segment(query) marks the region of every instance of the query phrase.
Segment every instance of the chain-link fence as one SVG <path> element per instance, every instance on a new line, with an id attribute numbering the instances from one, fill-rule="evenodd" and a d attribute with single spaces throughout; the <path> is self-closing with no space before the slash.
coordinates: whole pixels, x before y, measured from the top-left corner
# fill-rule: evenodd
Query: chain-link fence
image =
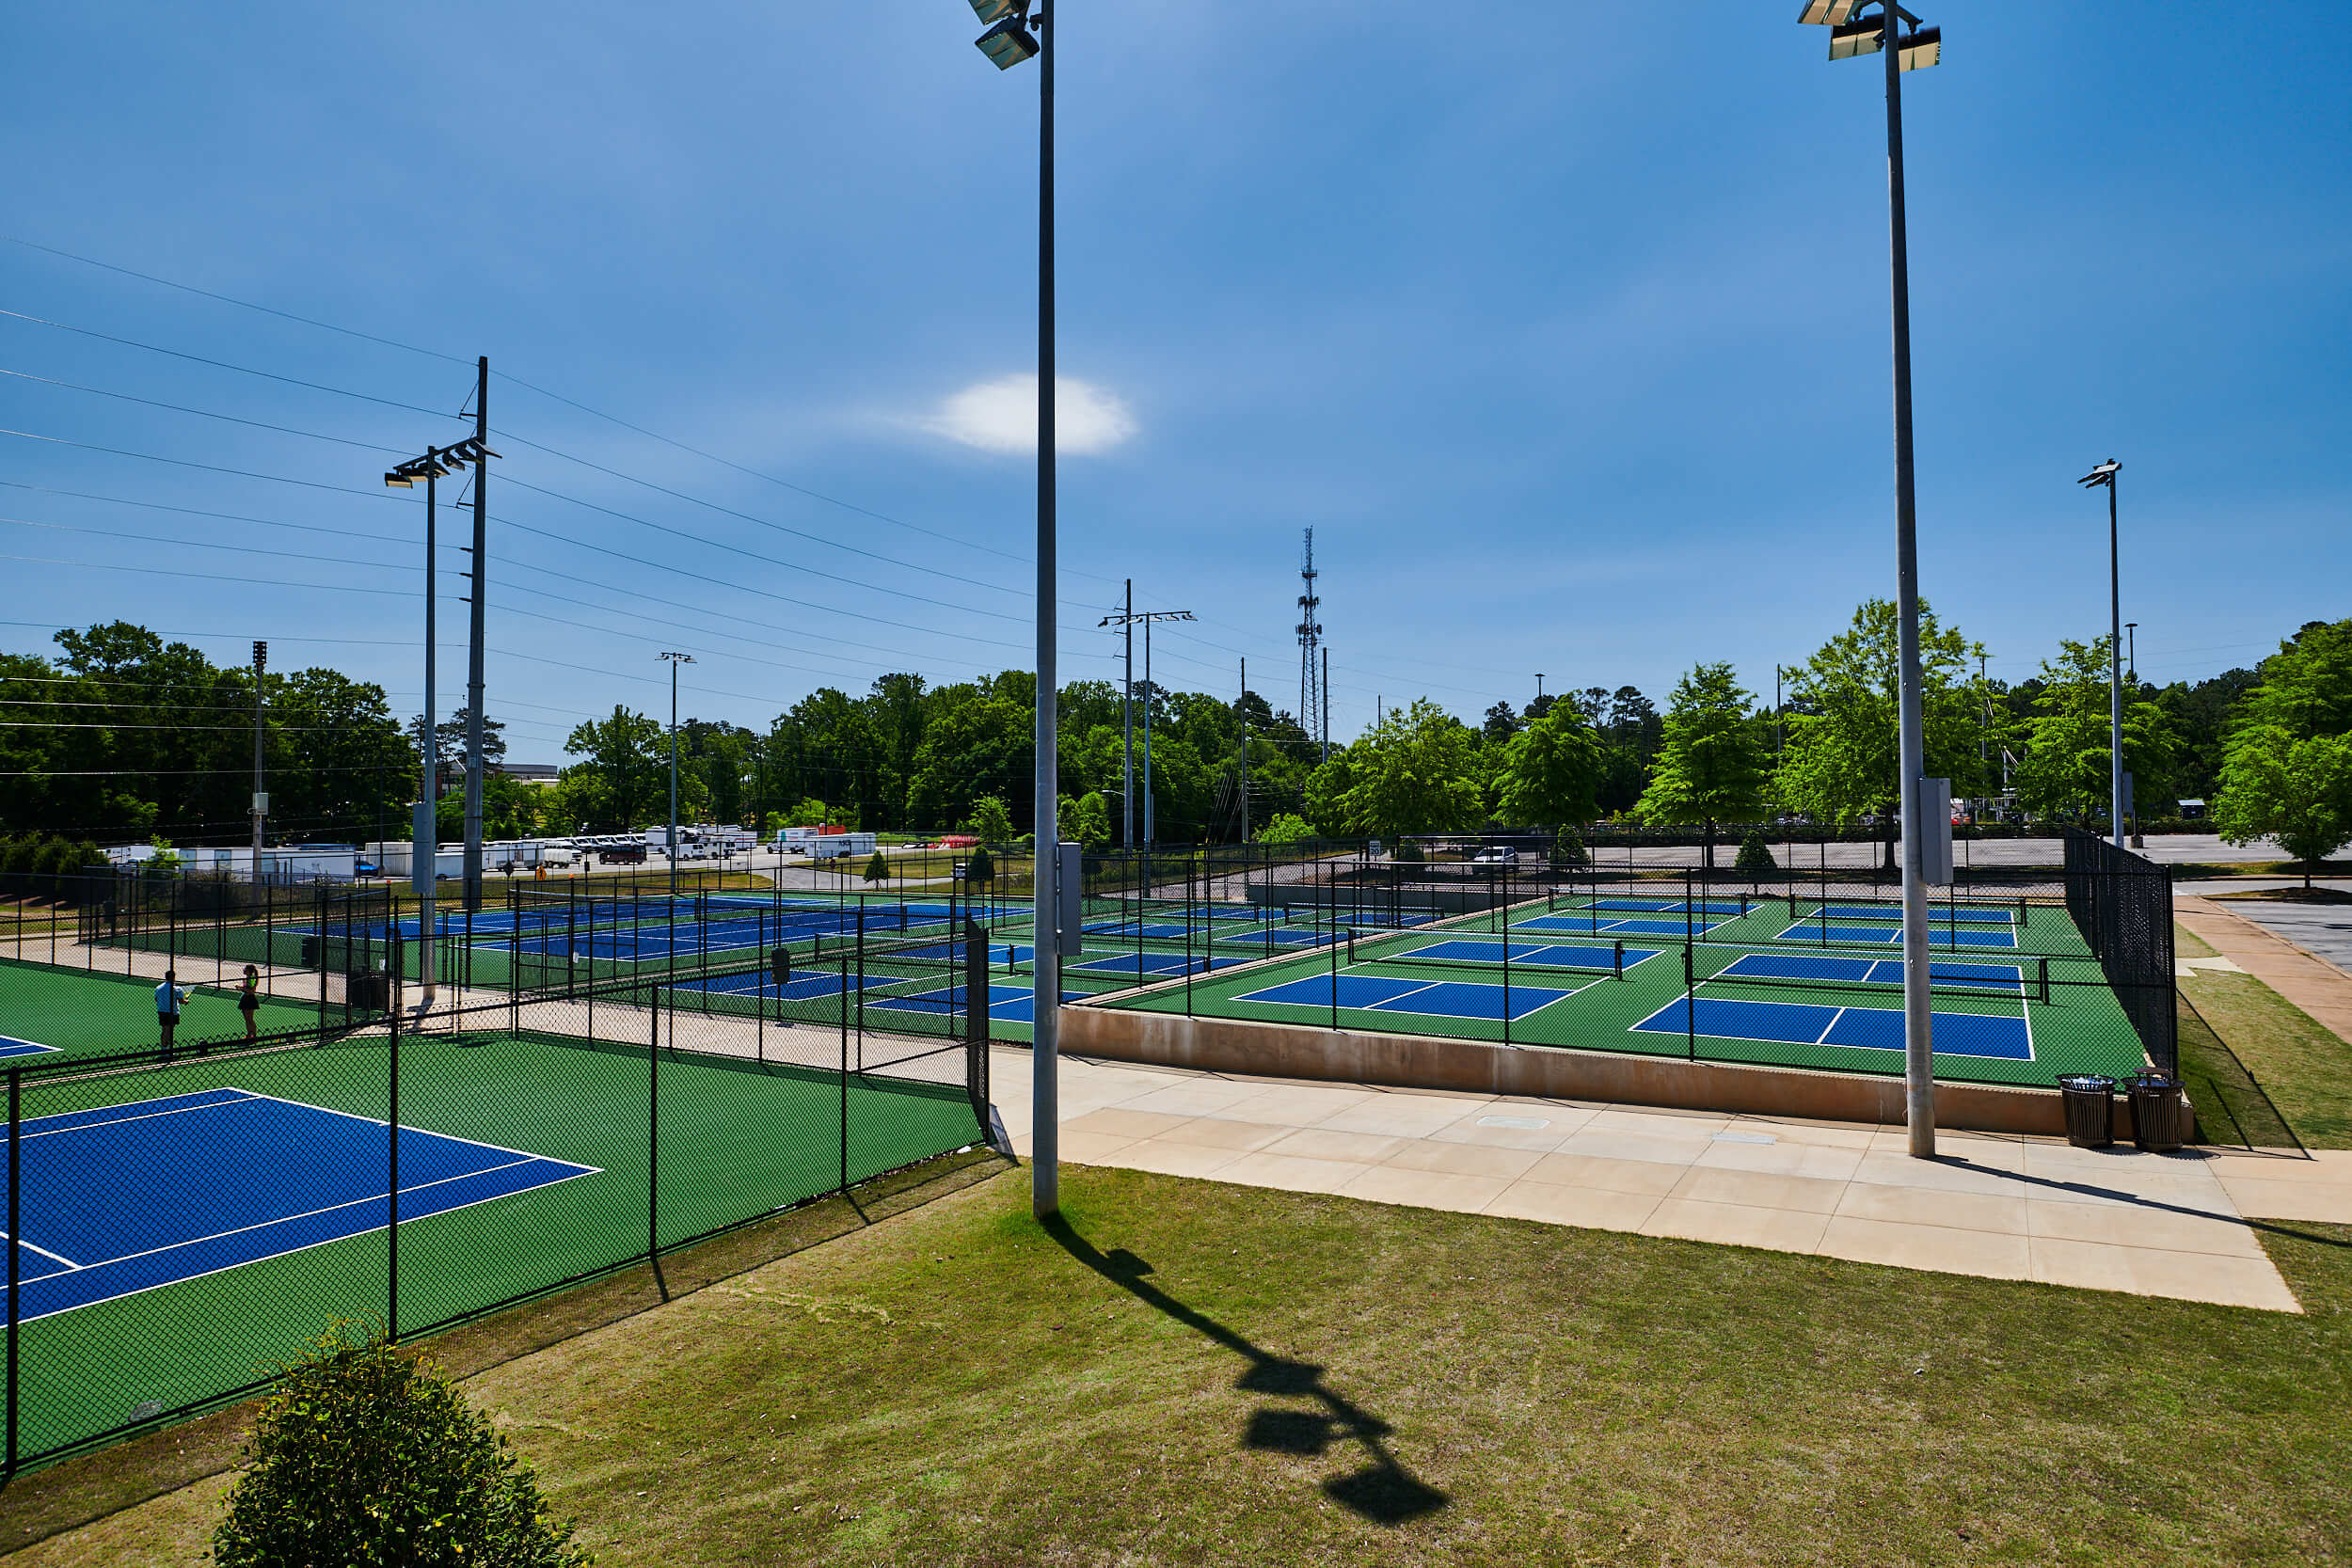
<path id="1" fill-rule="evenodd" d="M 409 1338 L 671 1250 L 885 1172 L 985 1141 L 991 1129 L 984 1006 L 971 1007 L 988 941 L 976 922 L 960 930 L 865 943 L 782 974 L 770 961 L 585 980 L 536 992 L 474 993 L 420 1017 L 402 1011 L 401 966 L 389 968 L 388 1012 L 352 1027 L 292 1036 L 7 1061 L 6 1462 L 10 1471 L 252 1390 L 333 1317 L 371 1321 Z"/>

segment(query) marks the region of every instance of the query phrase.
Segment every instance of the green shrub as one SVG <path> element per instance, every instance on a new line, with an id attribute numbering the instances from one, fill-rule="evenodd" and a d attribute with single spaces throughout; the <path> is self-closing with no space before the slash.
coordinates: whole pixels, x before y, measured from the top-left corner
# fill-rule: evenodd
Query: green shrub
<path id="1" fill-rule="evenodd" d="M 294 1568 L 297 1565 L 477 1565 L 481 1568 L 574 1568 L 592 1560 L 571 1543 L 573 1526 L 554 1523 L 530 1468 L 430 1362 L 405 1357 L 381 1338 L 355 1338 L 352 1323 L 337 1323 L 296 1362 L 286 1364 L 244 1448 L 246 1468 L 230 1492 L 214 1540 L 214 1560 L 223 1568 Z"/>
<path id="2" fill-rule="evenodd" d="M 1778 871 L 1776 862 L 1761 831 L 1752 828 L 1743 839 L 1735 863 L 1734 871 L 1759 875 Z"/>
<path id="3" fill-rule="evenodd" d="M 1571 831 L 1562 830 L 1554 840 L 1549 854 L 1549 864 L 1552 870 L 1566 870 L 1590 864 L 1590 859 L 1580 835 Z"/>
<path id="4" fill-rule="evenodd" d="M 1285 845 L 1312 841 L 1316 836 L 1315 832 L 1304 819 L 1294 814 L 1285 813 L 1278 815 L 1255 835 L 1257 842 L 1271 845 Z"/>
<path id="5" fill-rule="evenodd" d="M 878 848 L 862 872 L 863 879 L 869 883 L 887 882 L 891 874 L 885 856 Z"/>
<path id="6" fill-rule="evenodd" d="M 976 849 L 967 863 L 966 880 L 970 882 L 981 883 L 992 882 L 996 872 L 992 858 L 985 846 Z"/>
<path id="7" fill-rule="evenodd" d="M 1418 843 L 1409 839 L 1402 839 L 1395 845 L 1391 858 L 1395 862 L 1420 863 L 1425 859 Z"/>

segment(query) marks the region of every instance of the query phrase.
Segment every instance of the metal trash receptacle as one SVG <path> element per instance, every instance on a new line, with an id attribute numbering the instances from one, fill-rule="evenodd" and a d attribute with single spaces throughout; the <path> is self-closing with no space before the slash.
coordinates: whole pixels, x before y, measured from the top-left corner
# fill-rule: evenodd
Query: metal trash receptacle
<path id="1" fill-rule="evenodd" d="M 2100 1074 L 2069 1074 L 2058 1078 L 2069 1144 L 2080 1148 L 2105 1148 L 2112 1145 L 2112 1110 L 2116 1080 Z"/>
<path id="2" fill-rule="evenodd" d="M 2144 1073 L 2127 1080 L 2124 1086 L 2130 1112 L 2134 1145 L 2141 1150 L 2170 1151 L 2191 1141 L 2194 1117 L 2179 1080 L 2163 1074 Z"/>

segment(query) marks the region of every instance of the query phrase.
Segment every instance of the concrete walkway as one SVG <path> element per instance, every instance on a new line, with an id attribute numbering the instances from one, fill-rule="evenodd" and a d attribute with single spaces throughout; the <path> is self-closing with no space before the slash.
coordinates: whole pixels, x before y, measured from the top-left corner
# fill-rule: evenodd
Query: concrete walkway
<path id="1" fill-rule="evenodd" d="M 2301 1310 L 2233 1196 L 2352 1220 L 2352 1164 L 2233 1155 L 2228 1166 L 2198 1150 L 2171 1156 L 2077 1149 L 2046 1139 L 1945 1133 L 1935 1163 L 1910 1159 L 1901 1130 L 1240 1077 L 1065 1057 L 1060 1079 L 1064 1160 L 1417 1206 L 1833 1257 L 1900 1267 L 2082 1287 L 2291 1312 Z M 993 1097 L 1018 1154 L 1029 1154 L 1029 1053 L 1001 1047 L 993 1053 Z"/>
<path id="2" fill-rule="evenodd" d="M 2227 959 L 2261 981 L 2342 1039 L 2352 1044 L 2352 975 L 2252 920 L 2233 904 L 2196 897 L 2177 897 L 2174 906 L 2175 921 Z M 2304 906 L 2286 905 L 2276 907 L 2294 910 Z"/>

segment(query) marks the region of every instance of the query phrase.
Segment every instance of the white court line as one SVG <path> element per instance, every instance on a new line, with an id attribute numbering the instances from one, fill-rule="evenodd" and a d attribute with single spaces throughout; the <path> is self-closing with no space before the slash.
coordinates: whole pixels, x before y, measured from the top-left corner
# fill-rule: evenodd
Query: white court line
<path id="1" fill-rule="evenodd" d="M 68 1270 L 78 1271 L 86 1266 L 53 1251 L 19 1239 L 15 1244 L 26 1250 L 31 1251 L 64 1265 Z M 7 1240 L 7 1233 L 0 1230 L 0 1240 Z"/>
<path id="2" fill-rule="evenodd" d="M 262 1097 L 230 1086 L 222 1086 L 212 1090 L 191 1091 L 195 1093 L 227 1093 L 245 1097 L 241 1099 L 210 1100 L 198 1104 L 181 1105 L 168 1110 L 140 1112 L 135 1115 L 78 1122 L 74 1125 L 22 1133 L 26 1142 L 36 1138 L 61 1135 L 83 1131 L 114 1127 L 131 1122 L 239 1105 Z M 169 1096 L 140 1101 L 123 1102 L 120 1106 L 90 1108 L 95 1110 L 130 1109 L 135 1106 L 158 1104 L 184 1096 Z M 54 1113 L 57 1116 L 82 1116 L 84 1112 Z"/>

